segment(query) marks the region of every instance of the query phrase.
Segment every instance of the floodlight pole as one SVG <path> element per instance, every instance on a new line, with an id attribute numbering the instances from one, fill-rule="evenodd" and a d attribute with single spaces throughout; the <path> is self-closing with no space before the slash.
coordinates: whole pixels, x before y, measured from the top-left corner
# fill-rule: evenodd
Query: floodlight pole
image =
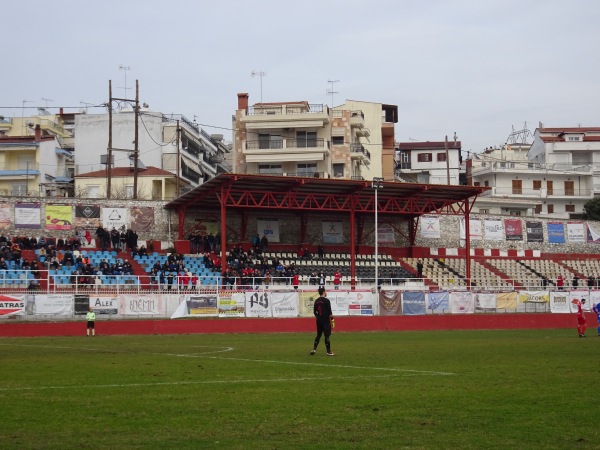
<path id="1" fill-rule="evenodd" d="M 378 294 L 379 290 L 378 261 L 378 190 L 383 188 L 383 183 L 384 179 L 379 177 L 374 177 L 372 183 L 372 187 L 374 190 L 374 198 L 375 202 L 374 207 L 375 239 L 375 293 Z"/>

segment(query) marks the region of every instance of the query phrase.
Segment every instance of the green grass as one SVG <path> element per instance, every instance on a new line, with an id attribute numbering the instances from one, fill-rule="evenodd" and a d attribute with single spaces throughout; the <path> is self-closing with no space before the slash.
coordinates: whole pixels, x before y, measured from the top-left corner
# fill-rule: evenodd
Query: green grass
<path id="1" fill-rule="evenodd" d="M 597 387 L 600 376 L 600 340 L 590 328 L 590 338 L 578 339 L 575 330 L 406 332 L 396 333 L 338 333 L 331 336 L 336 357 L 325 357 L 323 341 L 316 356 L 309 356 L 313 334 L 140 336 L 0 339 L 0 449 L 132 448 L 317 449 L 343 448 L 478 449 L 600 449 L 600 412 Z"/>

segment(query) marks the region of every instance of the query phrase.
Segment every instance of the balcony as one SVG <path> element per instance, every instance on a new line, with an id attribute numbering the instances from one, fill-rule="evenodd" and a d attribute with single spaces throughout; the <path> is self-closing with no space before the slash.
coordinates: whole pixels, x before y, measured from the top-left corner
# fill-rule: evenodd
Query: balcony
<path id="1" fill-rule="evenodd" d="M 26 179 L 29 177 L 34 177 L 40 175 L 39 164 L 31 161 L 28 165 L 20 163 L 12 162 L 14 163 L 7 163 L 3 165 L 0 171 L 0 176 L 3 180 L 12 179 Z"/>
<path id="2" fill-rule="evenodd" d="M 370 152 L 364 148 L 363 144 L 351 144 L 350 149 L 350 155 L 351 159 L 358 159 L 365 164 L 369 166 L 370 160 Z"/>
<path id="3" fill-rule="evenodd" d="M 40 127 L 42 130 L 46 130 L 50 132 L 55 135 L 57 135 L 64 138 L 72 136 L 70 132 L 68 131 L 62 126 L 57 123 L 52 121 L 48 119 L 40 119 Z"/>
<path id="4" fill-rule="evenodd" d="M 478 176 L 493 173 L 514 173 L 518 172 L 525 173 L 539 173 L 543 174 L 548 173 L 556 174 L 562 172 L 590 174 L 595 167 L 590 164 L 580 164 L 576 165 L 570 164 L 542 164 L 529 161 L 501 161 L 499 162 L 486 162 L 479 166 L 472 168 L 472 176 Z"/>
<path id="5" fill-rule="evenodd" d="M 246 141 L 243 147 L 243 152 L 246 157 L 246 162 L 275 162 L 298 161 L 315 161 L 324 160 L 325 156 L 330 154 L 330 141 L 321 138 L 313 139 L 297 139 L 293 138 L 270 141 Z"/>
<path id="6" fill-rule="evenodd" d="M 358 110 L 356 111 L 351 111 L 350 118 L 350 123 L 351 127 L 355 127 L 361 129 L 364 127 L 364 114 L 362 111 Z"/>
<path id="7" fill-rule="evenodd" d="M 594 192 L 590 189 L 549 189 L 545 188 L 539 189 L 518 188 L 506 187 L 492 187 L 490 191 L 483 192 L 482 196 L 489 197 L 504 198 L 508 199 L 515 198 L 532 198 L 536 199 L 543 198 L 578 198 L 585 199 L 594 197 Z"/>
<path id="8" fill-rule="evenodd" d="M 305 127 L 322 127 L 330 122 L 330 112 L 327 105 L 319 104 L 298 103 L 294 104 L 284 104 L 262 105 L 249 107 L 243 113 L 241 117 L 241 122 L 245 124 L 246 129 L 271 129 Z"/>

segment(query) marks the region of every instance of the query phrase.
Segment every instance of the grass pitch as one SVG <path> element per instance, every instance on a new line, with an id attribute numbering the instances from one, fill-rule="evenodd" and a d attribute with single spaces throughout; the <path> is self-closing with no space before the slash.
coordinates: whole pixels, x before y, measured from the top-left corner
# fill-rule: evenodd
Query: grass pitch
<path id="1" fill-rule="evenodd" d="M 578 339 L 574 330 L 404 332 L 394 333 L 336 333 L 331 337 L 336 357 L 326 357 L 323 341 L 316 356 L 309 356 L 313 334 L 270 334 L 92 337 L 0 339 L 0 449 L 132 448 L 317 449 L 347 448 L 416 449 L 596 449 L 600 447 L 597 383 L 600 378 L 600 340 L 592 329 L 589 338 Z"/>

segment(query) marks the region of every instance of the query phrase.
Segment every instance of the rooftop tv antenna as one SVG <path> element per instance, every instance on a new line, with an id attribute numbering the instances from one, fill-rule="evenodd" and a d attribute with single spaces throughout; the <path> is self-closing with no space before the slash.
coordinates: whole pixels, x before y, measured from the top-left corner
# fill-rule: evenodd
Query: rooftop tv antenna
<path id="1" fill-rule="evenodd" d="M 258 71 L 252 70 L 251 75 L 252 77 L 256 77 L 256 76 L 260 77 L 260 101 L 262 104 L 263 100 L 263 77 L 266 76 L 266 72 L 262 71 Z"/>
<path id="2" fill-rule="evenodd" d="M 335 106 L 334 105 L 334 94 L 340 93 L 334 90 L 334 83 L 338 83 L 340 81 L 338 80 L 328 80 L 328 84 L 329 82 L 331 84 L 331 88 L 327 90 L 327 94 L 330 95 L 331 95 L 331 107 Z"/>
<path id="3" fill-rule="evenodd" d="M 46 98 L 41 98 L 42 101 L 45 101 L 45 107 L 47 110 L 48 106 L 48 102 L 52 102 L 55 100 Z"/>
<path id="4" fill-rule="evenodd" d="M 120 66 L 119 64 L 119 70 L 122 70 L 124 73 L 124 85 L 123 90 L 124 88 L 124 93 L 123 97 L 126 98 L 127 98 L 127 90 L 132 88 L 128 88 L 127 85 L 127 71 L 130 71 L 132 67 L 121 64 Z"/>

